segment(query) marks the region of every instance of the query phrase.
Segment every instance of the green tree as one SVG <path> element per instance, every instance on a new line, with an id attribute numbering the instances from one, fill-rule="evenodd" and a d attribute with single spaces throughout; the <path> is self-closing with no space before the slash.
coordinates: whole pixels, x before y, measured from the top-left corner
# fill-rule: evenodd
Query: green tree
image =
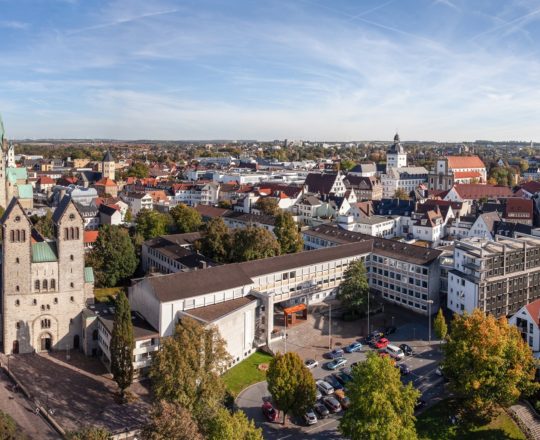
<path id="1" fill-rule="evenodd" d="M 409 200 L 409 194 L 402 188 L 398 188 L 395 192 L 393 198 L 401 200 Z"/>
<path id="2" fill-rule="evenodd" d="M 275 237 L 267 229 L 256 227 L 248 227 L 235 230 L 233 234 L 232 247 L 230 254 L 230 260 L 233 262 L 238 262 L 254 260 L 276 256 L 280 254 L 280 246 Z"/>
<path id="3" fill-rule="evenodd" d="M 204 440 L 203 436 L 200 432 L 196 422 L 190 412 L 177 403 L 172 403 L 164 401 L 160 401 L 154 405 L 150 418 L 150 423 L 142 430 L 141 435 L 143 440 Z"/>
<path id="4" fill-rule="evenodd" d="M 258 199 L 255 205 L 255 208 L 261 211 L 262 215 L 263 214 L 274 216 L 277 215 L 280 211 L 277 200 L 273 197 L 262 197 Z"/>
<path id="5" fill-rule="evenodd" d="M 351 160 L 347 159 L 343 159 L 340 163 L 340 170 L 344 172 L 346 172 L 353 168 L 355 166 L 355 162 Z"/>
<path id="6" fill-rule="evenodd" d="M 350 406 L 341 419 L 339 425 L 340 430 L 344 436 L 353 440 L 413 440 L 417 438 L 415 426 L 414 408 L 420 393 L 412 387 L 412 383 L 405 385 L 401 382 L 399 370 L 387 358 L 383 358 L 374 353 L 370 353 L 366 361 L 359 364 L 353 368 L 352 373 L 353 380 L 348 384 L 348 396 L 350 400 Z"/>
<path id="7" fill-rule="evenodd" d="M 214 217 L 207 225 L 205 233 L 200 241 L 200 249 L 203 255 L 217 262 L 227 262 L 231 248 L 231 237 L 228 228 L 221 217 Z"/>
<path id="8" fill-rule="evenodd" d="M 442 311 L 442 307 L 441 309 L 440 307 L 436 317 L 434 321 L 434 330 L 437 338 L 442 341 L 446 338 L 448 331 L 448 327 L 446 321 L 446 320 Z"/>
<path id="9" fill-rule="evenodd" d="M 32 222 L 35 228 L 43 237 L 51 239 L 54 238 L 55 234 L 54 223 L 52 219 L 53 214 L 51 210 L 47 209 L 45 216 L 40 217 L 36 216 L 31 217 Z"/>
<path id="10" fill-rule="evenodd" d="M 168 216 L 154 210 L 141 209 L 136 217 L 136 229 L 146 240 L 166 234 L 168 229 L 169 221 Z"/>
<path id="11" fill-rule="evenodd" d="M 124 217 L 124 222 L 129 223 L 131 223 L 133 220 L 133 214 L 131 210 L 132 209 L 128 209 Z"/>
<path id="12" fill-rule="evenodd" d="M 227 409 L 220 407 L 209 421 L 207 422 L 207 440 L 264 440 L 261 429 L 256 427 L 253 421 L 248 419 L 243 411 L 236 411 L 231 414 Z"/>
<path id="13" fill-rule="evenodd" d="M 486 315 L 476 308 L 472 314 L 454 315 L 447 343 L 442 347 L 445 357 L 442 364 L 444 372 L 450 383 L 450 388 L 460 400 L 463 418 L 470 421 L 480 420 L 489 420 L 493 414 L 494 407 L 499 406 L 507 407 L 516 401 L 523 394 L 530 394 L 539 387 L 534 381 L 536 367 L 531 349 L 523 339 L 517 327 L 508 324 L 506 318 L 497 319 L 491 315 Z"/>
<path id="14" fill-rule="evenodd" d="M 133 380 L 133 350 L 135 346 L 131 316 L 131 311 L 129 302 L 124 292 L 120 291 L 117 296 L 115 302 L 115 313 L 112 332 L 110 345 L 111 361 L 111 370 L 114 380 L 120 389 L 120 395 L 122 402 L 124 401 L 125 391 L 131 384 Z"/>
<path id="15" fill-rule="evenodd" d="M 127 171 L 127 176 L 130 177 L 145 178 L 149 176 L 149 169 L 147 165 L 141 162 L 135 162 Z"/>
<path id="16" fill-rule="evenodd" d="M 21 431 L 19 427 L 13 418 L 8 414 L 0 410 L 0 439 L 5 440 L 26 440 L 27 438 Z"/>
<path id="17" fill-rule="evenodd" d="M 232 204 L 230 200 L 222 200 L 218 202 L 218 206 L 219 208 L 228 209 L 232 209 Z"/>
<path id="18" fill-rule="evenodd" d="M 225 389 L 220 374 L 225 368 L 230 359 L 225 347 L 226 343 L 221 337 L 216 327 L 204 327 L 191 318 L 183 317 L 176 327 L 173 337 L 163 339 L 160 350 L 156 354 L 151 368 L 150 375 L 155 395 L 158 399 L 180 404 L 189 411 L 193 412 L 196 418 L 208 408 L 213 408 L 224 399 Z"/>
<path id="19" fill-rule="evenodd" d="M 366 311 L 367 306 L 368 296 L 370 291 L 364 263 L 359 259 L 350 263 L 344 275 L 344 279 L 339 288 L 337 297 L 341 302 L 342 304 L 351 314 L 356 315 Z"/>
<path id="20" fill-rule="evenodd" d="M 68 432 L 65 437 L 69 440 L 109 440 L 112 434 L 104 428 L 96 427 L 89 427 L 76 431 Z"/>
<path id="21" fill-rule="evenodd" d="M 127 230 L 119 226 L 111 225 L 105 225 L 100 229 L 98 237 L 94 247 L 87 256 L 87 264 L 93 268 L 96 278 L 96 283 L 98 287 L 114 287 L 128 280 L 134 273 L 137 267 L 138 263 L 133 244 Z"/>
<path id="22" fill-rule="evenodd" d="M 267 373 L 268 390 L 277 406 L 283 413 L 283 423 L 285 424 L 287 414 L 291 412 L 298 416 L 302 414 L 315 403 L 316 397 L 316 385 L 312 374 L 305 366 L 302 360 L 297 353 L 291 352 L 283 354 L 279 353 L 271 360 Z"/>
<path id="23" fill-rule="evenodd" d="M 169 211 L 171 215 L 177 228 L 178 232 L 182 233 L 193 232 L 198 231 L 202 223 L 202 218 L 198 211 L 184 204 L 178 204 Z"/>
<path id="24" fill-rule="evenodd" d="M 282 254 L 291 253 L 295 253 L 301 251 L 303 247 L 303 241 L 297 225 L 291 213 L 287 212 L 282 212 L 276 216 L 274 231 L 274 234 L 279 242 Z"/>

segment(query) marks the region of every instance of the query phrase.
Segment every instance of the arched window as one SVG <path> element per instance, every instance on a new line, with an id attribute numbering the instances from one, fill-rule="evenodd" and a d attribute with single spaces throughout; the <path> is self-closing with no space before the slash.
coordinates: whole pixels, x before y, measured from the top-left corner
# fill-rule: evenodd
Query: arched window
<path id="1" fill-rule="evenodd" d="M 15 232 L 16 231 L 12 230 L 10 232 L 10 241 L 13 242 L 15 241 Z"/>
<path id="2" fill-rule="evenodd" d="M 56 281 L 55 279 L 51 279 L 50 282 L 50 288 L 51 290 L 55 290 L 56 288 Z"/>
<path id="3" fill-rule="evenodd" d="M 19 242 L 21 241 L 21 232 L 20 230 L 16 230 L 16 240 L 14 241 Z"/>
<path id="4" fill-rule="evenodd" d="M 73 240 L 74 238 L 75 233 L 74 232 L 74 228 L 72 227 L 70 227 L 70 239 Z"/>
<path id="5" fill-rule="evenodd" d="M 40 280 L 35 280 L 35 290 L 38 291 L 40 290 Z"/>
<path id="6" fill-rule="evenodd" d="M 46 279 L 42 281 L 42 286 L 43 290 L 48 290 L 48 282 Z"/>
<path id="7" fill-rule="evenodd" d="M 79 237 L 79 228 L 77 228 L 79 227 L 75 228 L 75 239 L 77 239 L 78 241 Z"/>
<path id="8" fill-rule="evenodd" d="M 51 320 L 49 319 L 42 319 L 41 322 L 41 328 L 44 329 L 49 329 L 51 326 Z"/>
<path id="9" fill-rule="evenodd" d="M 26 232 L 27 231 L 23 230 L 21 232 L 21 241 L 24 242 L 25 242 L 26 238 Z"/>
<path id="10" fill-rule="evenodd" d="M 64 228 L 64 239 L 67 240 L 69 239 L 69 228 Z"/>

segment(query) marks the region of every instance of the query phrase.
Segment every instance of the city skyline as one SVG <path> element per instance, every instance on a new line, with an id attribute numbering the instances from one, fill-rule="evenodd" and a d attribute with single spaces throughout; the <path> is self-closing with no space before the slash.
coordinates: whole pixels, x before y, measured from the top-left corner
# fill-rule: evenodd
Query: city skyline
<path id="1" fill-rule="evenodd" d="M 259 4 L 244 2 L 105 1 L 92 3 L 73 0 L 50 1 L 4 2 L 0 30 L 3 47 L 0 53 L 0 108 L 9 138 L 212 139 L 272 139 L 279 138 L 328 140 L 389 139 L 396 129 L 404 140 L 471 141 L 477 139 L 510 140 L 540 139 L 538 108 L 540 63 L 535 55 L 540 30 L 534 26 L 540 17 L 540 1 L 475 2 L 473 6 L 458 0 L 351 2 L 300 1 L 291 3 L 276 1 Z"/>

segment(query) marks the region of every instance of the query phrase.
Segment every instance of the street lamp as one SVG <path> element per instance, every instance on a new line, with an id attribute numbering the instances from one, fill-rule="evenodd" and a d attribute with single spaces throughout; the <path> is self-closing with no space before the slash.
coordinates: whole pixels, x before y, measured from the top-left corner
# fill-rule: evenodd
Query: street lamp
<path id="1" fill-rule="evenodd" d="M 433 300 L 427 300 L 428 308 L 428 341 L 430 345 L 431 343 L 431 305 L 433 304 Z"/>

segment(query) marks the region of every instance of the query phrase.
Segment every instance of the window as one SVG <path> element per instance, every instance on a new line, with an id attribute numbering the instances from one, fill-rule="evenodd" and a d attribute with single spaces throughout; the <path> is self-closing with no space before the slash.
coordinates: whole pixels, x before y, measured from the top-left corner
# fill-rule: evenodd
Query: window
<path id="1" fill-rule="evenodd" d="M 58 298 L 54 298 L 53 302 L 55 303 L 53 304 L 58 304 Z"/>
<path id="2" fill-rule="evenodd" d="M 70 298 L 71 303 L 72 302 L 74 302 L 74 298 L 72 295 Z"/>
<path id="3" fill-rule="evenodd" d="M 51 279 L 50 282 L 50 288 L 51 290 L 55 290 L 56 288 L 56 281 L 55 279 Z"/>
<path id="4" fill-rule="evenodd" d="M 20 300 L 16 300 L 15 303 L 16 306 L 20 306 Z"/>
<path id="5" fill-rule="evenodd" d="M 18 321 L 16 323 L 16 329 L 20 329 L 21 327 L 21 323 L 22 322 Z"/>
<path id="6" fill-rule="evenodd" d="M 35 280 L 35 284 L 34 287 L 36 291 L 39 291 L 40 289 L 40 280 Z"/>
<path id="7" fill-rule="evenodd" d="M 72 281 L 70 284 L 71 289 L 72 288 L 74 287 L 74 283 Z"/>
<path id="8" fill-rule="evenodd" d="M 15 261 L 16 261 L 17 265 L 18 264 L 20 263 L 20 259 L 17 257 Z"/>
<path id="9" fill-rule="evenodd" d="M 47 281 L 46 279 L 42 281 L 42 286 L 43 290 L 48 290 L 48 279 Z"/>
<path id="10" fill-rule="evenodd" d="M 16 289 L 16 291 L 19 292 L 20 290 L 19 286 L 17 284 Z"/>
<path id="11" fill-rule="evenodd" d="M 49 329 L 51 326 L 51 320 L 49 319 L 42 319 L 41 322 L 41 328 L 44 329 Z"/>

